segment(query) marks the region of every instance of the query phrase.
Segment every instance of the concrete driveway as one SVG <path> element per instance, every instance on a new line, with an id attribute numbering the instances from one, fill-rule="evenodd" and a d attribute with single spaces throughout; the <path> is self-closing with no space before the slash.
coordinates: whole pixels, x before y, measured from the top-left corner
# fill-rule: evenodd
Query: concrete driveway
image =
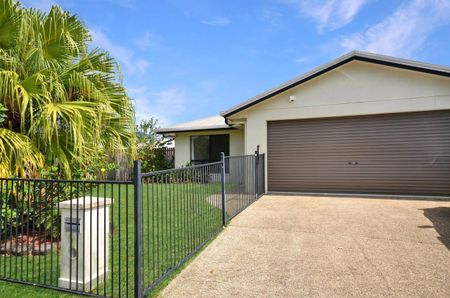
<path id="1" fill-rule="evenodd" d="M 271 297 L 278 296 L 293 297 L 450 297 L 450 201 L 433 201 L 293 196 L 268 196 L 262 198 L 236 217 L 228 227 L 190 264 L 176 277 L 161 294 L 167 297 Z"/>

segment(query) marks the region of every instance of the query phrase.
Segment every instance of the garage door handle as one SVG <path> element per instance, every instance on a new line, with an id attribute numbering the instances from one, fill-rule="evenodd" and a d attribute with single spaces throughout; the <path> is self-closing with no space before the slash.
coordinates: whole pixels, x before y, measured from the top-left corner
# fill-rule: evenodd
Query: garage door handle
<path id="1" fill-rule="evenodd" d="M 348 165 L 356 165 L 359 163 L 356 161 L 352 161 L 348 162 Z"/>

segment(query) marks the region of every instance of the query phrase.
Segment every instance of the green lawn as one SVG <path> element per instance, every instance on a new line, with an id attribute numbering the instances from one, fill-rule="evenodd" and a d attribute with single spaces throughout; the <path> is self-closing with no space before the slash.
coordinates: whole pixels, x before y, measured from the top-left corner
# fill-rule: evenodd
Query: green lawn
<path id="1" fill-rule="evenodd" d="M 25 285 L 4 281 L 0 281 L 0 297 L 17 298 L 21 298 L 30 297 L 32 298 L 36 297 L 43 298 L 52 298 L 56 297 L 63 298 L 75 298 L 75 297 L 79 298 L 80 296 L 78 295 L 47 289 L 30 285 Z"/>
<path id="2" fill-rule="evenodd" d="M 221 228 L 221 210 L 209 203 L 206 198 L 216 195 L 217 200 L 220 200 L 220 184 L 185 183 L 181 184 L 172 183 L 170 184 L 144 184 L 142 214 L 143 269 L 144 289 L 154 283 L 168 272 L 174 270 L 182 259 L 187 256 L 198 247 L 216 234 Z M 102 295 L 119 297 L 134 296 L 134 206 L 133 202 L 134 190 L 133 185 L 102 185 L 91 189 L 87 195 L 112 198 L 113 202 L 110 214 L 110 221 L 114 224 L 110 237 L 110 255 L 109 259 L 110 275 L 107 279 L 93 285 L 92 292 Z M 59 276 L 60 256 L 59 251 L 55 251 L 44 256 L 28 256 L 18 257 L 0 256 L 0 277 L 17 278 L 29 282 L 57 286 L 57 280 Z M 70 297 L 69 294 L 17 284 L 0 282 L 0 297 L 4 293 L 10 297 L 14 292 L 17 296 L 34 297 Z"/>

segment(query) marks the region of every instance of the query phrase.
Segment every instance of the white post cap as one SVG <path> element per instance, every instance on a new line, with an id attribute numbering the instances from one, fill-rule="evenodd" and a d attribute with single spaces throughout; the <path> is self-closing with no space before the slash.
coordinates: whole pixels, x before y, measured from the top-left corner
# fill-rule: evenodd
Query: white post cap
<path id="1" fill-rule="evenodd" d="M 76 199 L 68 200 L 59 203 L 59 209 L 68 209 L 72 208 L 72 210 L 83 209 L 91 209 L 99 207 L 106 206 L 110 205 L 112 203 L 112 199 L 108 198 L 98 197 L 83 196 L 85 197 L 80 197 Z"/>

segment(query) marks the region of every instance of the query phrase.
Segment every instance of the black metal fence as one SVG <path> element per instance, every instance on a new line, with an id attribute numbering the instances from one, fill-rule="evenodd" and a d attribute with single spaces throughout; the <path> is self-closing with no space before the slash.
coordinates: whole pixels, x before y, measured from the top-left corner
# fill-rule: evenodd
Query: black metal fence
<path id="1" fill-rule="evenodd" d="M 238 156 L 233 156 L 225 157 L 226 205 L 226 213 L 229 219 L 233 218 L 255 201 L 264 193 L 265 186 L 264 167 L 264 154 L 258 154 L 256 151 L 254 155 Z"/>
<path id="2" fill-rule="evenodd" d="M 0 178 L 0 279 L 87 295 L 107 297 L 141 297 L 153 289 L 219 232 L 225 224 L 264 193 L 264 155 L 254 155 L 223 158 L 221 162 L 141 174 L 139 162 L 135 162 L 133 181 L 88 181 Z"/>
<path id="3" fill-rule="evenodd" d="M 140 212 L 142 220 L 141 225 L 141 254 L 142 282 L 145 293 L 152 289 L 220 231 L 222 227 L 221 199 L 221 162 L 150 173 L 142 175 L 142 204 Z"/>
<path id="4" fill-rule="evenodd" d="M 132 229 L 134 214 L 133 183 L 126 181 L 82 181 L 26 179 L 0 179 L 0 196 L 1 202 L 0 225 L 1 254 L 0 259 L 0 279 L 98 296 L 130 296 L 134 294 L 132 285 L 134 280 L 133 265 L 134 233 Z"/>

